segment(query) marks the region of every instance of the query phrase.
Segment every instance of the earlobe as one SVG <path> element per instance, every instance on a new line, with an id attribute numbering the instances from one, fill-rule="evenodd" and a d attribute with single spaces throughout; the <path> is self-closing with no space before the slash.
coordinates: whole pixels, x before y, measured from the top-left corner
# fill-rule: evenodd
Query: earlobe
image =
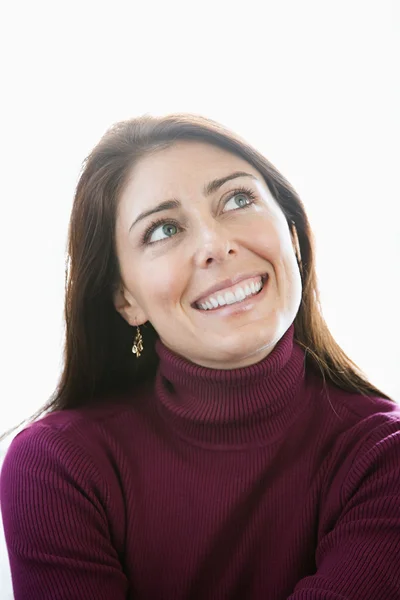
<path id="1" fill-rule="evenodd" d="M 135 299 L 131 295 L 131 294 L 122 288 L 118 287 L 114 293 L 113 298 L 114 307 L 117 311 L 126 321 L 130 326 L 136 326 L 144 324 L 148 319 L 146 315 Z"/>

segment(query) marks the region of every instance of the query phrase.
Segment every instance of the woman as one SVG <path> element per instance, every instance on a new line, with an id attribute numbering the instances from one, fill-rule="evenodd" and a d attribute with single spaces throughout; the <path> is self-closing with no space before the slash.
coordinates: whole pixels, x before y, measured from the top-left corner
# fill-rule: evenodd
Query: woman
<path id="1" fill-rule="evenodd" d="M 310 227 L 299 197 L 274 167 L 248 144 L 212 121 L 187 115 L 162 118 L 147 117 L 119 123 L 108 131 L 87 159 L 78 184 L 70 222 L 66 298 L 65 365 L 58 389 L 43 418 L 32 423 L 14 438 L 4 462 L 1 479 L 1 504 L 16 599 L 245 599 L 400 599 L 400 419 L 394 403 L 366 380 L 333 340 L 320 313 Z"/>

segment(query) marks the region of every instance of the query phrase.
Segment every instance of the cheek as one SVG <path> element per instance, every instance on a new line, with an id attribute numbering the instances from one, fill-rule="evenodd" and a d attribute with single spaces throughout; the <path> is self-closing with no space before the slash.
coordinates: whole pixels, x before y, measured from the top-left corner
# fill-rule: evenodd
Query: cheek
<path id="1" fill-rule="evenodd" d="M 146 269 L 146 273 L 147 287 L 149 291 L 149 296 L 150 302 L 165 310 L 172 304 L 176 304 L 180 299 L 182 295 L 184 287 L 182 269 L 178 271 L 172 267 L 170 261 L 161 261 L 159 265 Z"/>
<path id="2" fill-rule="evenodd" d="M 290 294 L 298 295 L 299 281 L 301 286 L 301 281 L 298 267 L 289 230 L 285 219 L 273 219 L 269 218 L 260 223 L 254 231 L 252 239 L 254 249 L 265 259 L 271 264 L 278 282 L 279 287 L 285 290 L 285 295 Z"/>
<path id="3" fill-rule="evenodd" d="M 278 266 L 284 264 L 290 259 L 291 247 L 292 249 L 289 232 L 286 235 L 285 225 L 270 219 L 260 219 L 258 223 L 253 227 L 250 239 L 255 251 L 269 261 L 276 268 L 281 268 Z"/>

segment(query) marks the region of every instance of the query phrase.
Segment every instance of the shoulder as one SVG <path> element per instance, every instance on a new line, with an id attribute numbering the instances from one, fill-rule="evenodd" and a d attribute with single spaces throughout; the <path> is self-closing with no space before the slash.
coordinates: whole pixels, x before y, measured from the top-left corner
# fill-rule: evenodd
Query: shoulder
<path id="1" fill-rule="evenodd" d="M 337 508 L 345 506 L 351 497 L 362 489 L 373 497 L 376 486 L 381 488 L 381 493 L 400 494 L 400 407 L 396 402 L 380 397 L 368 397 L 361 394 L 347 392 L 330 384 L 322 384 L 318 387 L 313 386 L 313 411 L 317 415 L 316 420 L 321 448 L 327 458 L 325 489 L 330 498 L 334 497 Z"/>
<path id="2" fill-rule="evenodd" d="M 62 473 L 65 478 L 72 478 L 86 487 L 91 484 L 102 486 L 102 493 L 106 493 L 105 484 L 113 475 L 120 451 L 127 443 L 128 431 L 132 442 L 137 424 L 141 417 L 136 403 L 128 398 L 115 398 L 103 403 L 99 406 L 51 412 L 42 418 L 28 425 L 13 438 L 6 452 L 2 465 L 0 481 L 0 493 L 3 493 L 8 481 L 16 485 L 18 481 L 22 482 L 30 470 L 43 473 L 43 479 L 52 472 Z"/>
<path id="3" fill-rule="evenodd" d="M 26 427 L 14 437 L 5 456 L 0 476 L 0 505 L 5 536 L 16 586 L 24 598 L 28 596 L 27 585 L 32 586 L 40 597 L 43 584 L 50 591 L 51 572 L 57 571 L 57 583 L 64 582 L 65 589 L 71 590 L 78 579 L 88 595 L 95 584 L 101 587 L 107 597 L 112 597 L 112 592 L 120 589 L 125 598 L 127 582 L 122 570 L 120 558 L 124 552 L 127 501 L 119 475 L 121 456 L 118 447 L 111 453 L 113 431 L 130 411 L 126 406 L 105 406 L 97 409 L 69 410 L 52 413 Z"/>
<path id="4" fill-rule="evenodd" d="M 328 422 L 331 426 L 333 431 L 338 435 L 347 433 L 357 435 L 365 434 L 381 426 L 398 427 L 400 422 L 400 405 L 392 400 L 377 396 L 367 396 L 360 393 L 346 391 L 329 382 L 323 380 L 319 374 L 313 370 L 308 372 L 307 381 L 308 393 L 313 411 L 320 420 Z"/>
<path id="5" fill-rule="evenodd" d="M 318 480 L 318 513 L 317 544 L 315 559 L 317 568 L 314 574 L 301 580 L 297 586 L 293 598 L 309 593 L 333 597 L 398 598 L 398 557 L 393 549 L 397 547 L 400 531 L 399 507 L 400 503 L 400 423 L 399 406 L 395 403 L 380 397 L 366 397 L 360 394 L 345 392 L 332 385 L 311 386 L 312 415 L 317 441 L 313 448 L 322 460 L 321 476 Z"/>
<path id="6" fill-rule="evenodd" d="M 378 440 L 392 434 L 400 431 L 400 405 L 391 400 L 377 396 L 366 396 L 361 394 L 346 392 L 331 385 L 327 393 L 327 398 L 332 408 L 336 410 L 339 422 L 346 423 L 343 433 L 343 437 L 350 436 L 356 440 L 361 449 L 367 440 Z"/>
<path id="7" fill-rule="evenodd" d="M 361 394 L 345 391 L 330 383 L 322 381 L 320 377 L 313 373 L 308 377 L 310 433 L 314 439 L 318 439 L 318 451 L 327 458 L 330 467 L 328 477 L 342 480 L 350 475 L 351 470 L 362 464 L 367 468 L 366 459 L 373 465 L 378 459 L 378 455 L 383 456 L 398 451 L 400 465 L 400 406 L 396 402 L 380 397 L 365 396 Z"/>
<path id="8" fill-rule="evenodd" d="M 49 450 L 53 447 L 61 444 L 67 447 L 71 446 L 90 448 L 95 440 L 99 442 L 107 429 L 107 423 L 121 418 L 129 409 L 123 406 L 113 406 L 108 403 L 101 407 L 69 409 L 51 412 L 25 427 L 13 438 L 6 456 L 25 449 L 33 453 L 45 447 Z"/>
<path id="9" fill-rule="evenodd" d="M 360 394 L 352 394 L 340 393 L 337 400 L 349 422 L 349 427 L 338 440 L 338 444 L 347 448 L 345 459 L 348 468 L 343 485 L 343 494 L 350 494 L 358 489 L 361 484 L 367 478 L 375 482 L 379 480 L 383 483 L 383 478 L 389 473 L 398 496 L 400 492 L 400 405 L 390 400 L 379 397 L 367 397 Z"/>

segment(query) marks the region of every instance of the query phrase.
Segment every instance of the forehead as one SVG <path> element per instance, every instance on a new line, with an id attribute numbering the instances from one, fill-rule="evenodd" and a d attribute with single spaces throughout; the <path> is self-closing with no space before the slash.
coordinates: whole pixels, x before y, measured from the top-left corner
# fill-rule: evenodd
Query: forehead
<path id="1" fill-rule="evenodd" d="M 137 162 L 130 173 L 125 191 L 128 192 L 150 190 L 154 192 L 158 188 L 167 189 L 190 185 L 202 186 L 212 179 L 222 177 L 236 171 L 244 171 L 254 175 L 262 180 L 261 174 L 249 163 L 244 159 L 223 149 L 208 143 L 193 141 L 180 141 L 167 148 L 158 150 L 144 157 Z"/>

